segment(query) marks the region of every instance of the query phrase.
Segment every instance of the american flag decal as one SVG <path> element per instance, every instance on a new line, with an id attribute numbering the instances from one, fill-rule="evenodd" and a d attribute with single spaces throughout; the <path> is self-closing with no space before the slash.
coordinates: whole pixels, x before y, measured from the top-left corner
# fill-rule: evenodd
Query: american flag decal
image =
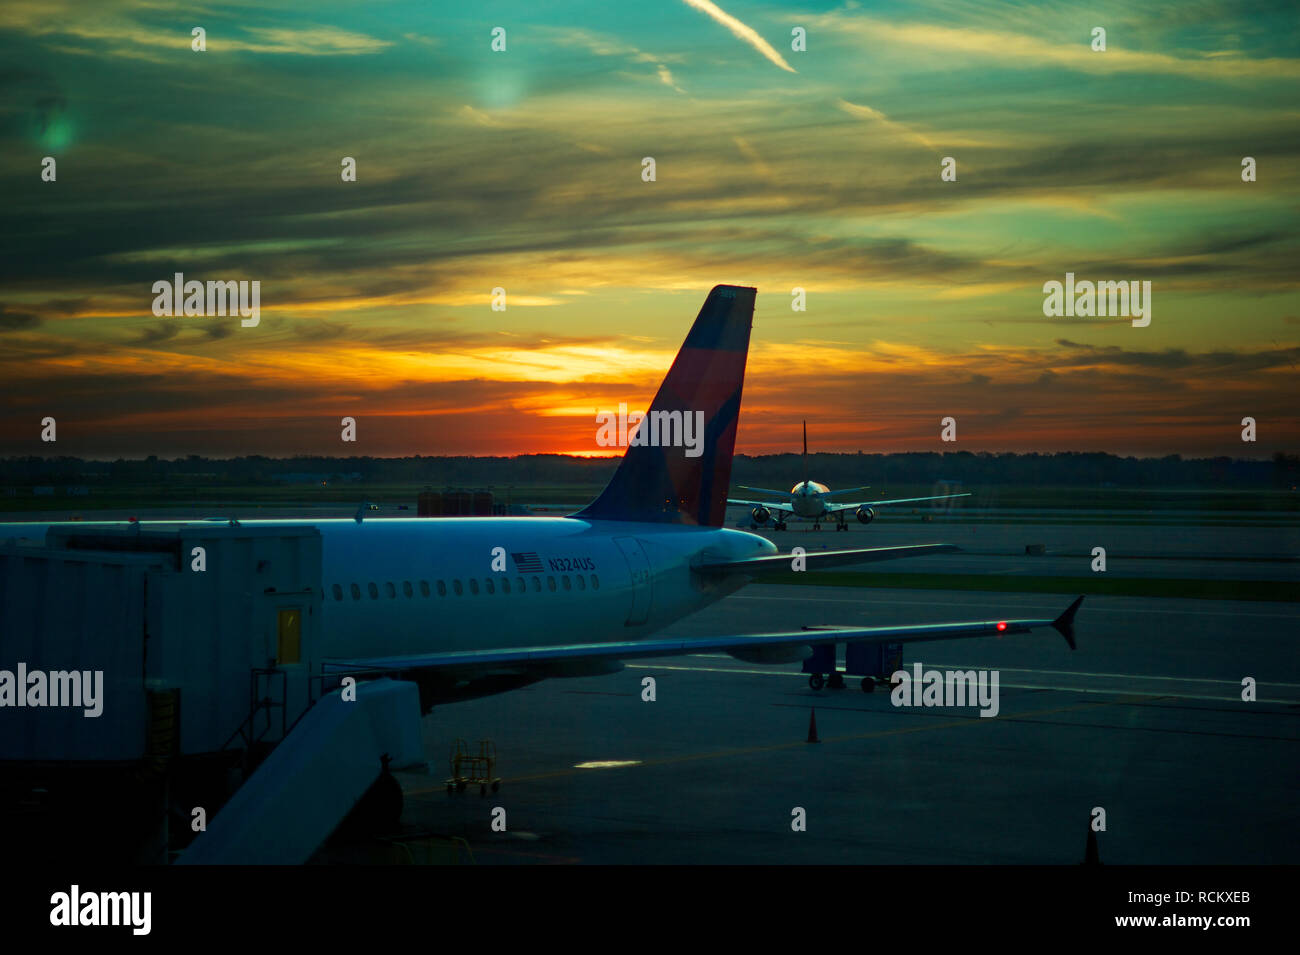
<path id="1" fill-rule="evenodd" d="M 544 569 L 541 560 L 535 552 L 526 552 L 524 553 L 512 553 L 512 557 L 516 565 L 517 570 L 521 573 L 539 573 Z"/>

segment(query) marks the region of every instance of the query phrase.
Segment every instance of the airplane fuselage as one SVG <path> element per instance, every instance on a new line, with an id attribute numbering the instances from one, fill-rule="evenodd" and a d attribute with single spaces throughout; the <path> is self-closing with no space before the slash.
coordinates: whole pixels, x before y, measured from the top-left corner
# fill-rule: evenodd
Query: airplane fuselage
<path id="1" fill-rule="evenodd" d="M 729 560 L 777 553 L 776 547 L 764 538 L 737 530 L 656 523 L 593 521 L 567 517 L 522 517 L 514 518 L 430 518 L 242 521 L 242 526 L 313 526 L 321 534 L 322 566 L 321 656 L 326 658 L 377 657 L 401 654 L 619 641 L 645 637 L 741 588 L 745 578 L 692 575 L 691 562 L 700 559 Z M 0 538 L 21 536 L 38 541 L 49 524 L 0 524 Z M 186 522 L 140 522 L 142 527 L 175 527 Z M 69 526 L 90 530 L 97 523 L 79 522 Z"/>
<path id="2" fill-rule="evenodd" d="M 703 557 L 734 559 L 776 553 L 776 547 L 760 536 L 733 530 L 672 525 L 557 518 L 516 518 L 405 519 L 316 521 L 323 543 L 325 656 L 381 656 L 387 654 L 635 639 L 653 633 L 737 590 L 744 582 L 712 582 L 690 572 L 692 560 Z M 382 640 L 383 651 L 371 643 Z"/>
<path id="3" fill-rule="evenodd" d="M 829 488 L 822 484 L 807 480 L 795 485 L 791 490 L 791 507 L 794 514 L 801 517 L 815 519 L 821 518 L 828 513 L 824 496 L 829 492 Z"/>

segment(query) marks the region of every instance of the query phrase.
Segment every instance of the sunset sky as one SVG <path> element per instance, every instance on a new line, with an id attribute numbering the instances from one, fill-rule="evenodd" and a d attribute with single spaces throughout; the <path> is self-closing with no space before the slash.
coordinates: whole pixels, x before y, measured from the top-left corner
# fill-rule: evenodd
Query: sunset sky
<path id="1" fill-rule="evenodd" d="M 594 453 L 597 410 L 646 407 L 711 285 L 730 282 L 759 288 L 737 451 L 795 451 L 803 417 L 815 451 L 1100 450 L 1124 454 L 1265 456 L 1299 446 L 1300 42 L 1293 3 L 771 3 L 683 0 L 638 3 L 492 2 L 172 4 L 161 0 L 6 0 L 0 7 L 0 454 L 86 456 Z M 152 284 L 178 272 L 187 278 L 260 280 L 261 325 L 244 329 L 236 317 L 154 317 Z M 1076 279 L 1151 281 L 1153 321 L 1043 316 L 1044 281 Z M 941 417 L 958 419 L 957 445 L 939 442 Z M 358 443 L 340 442 L 340 417 L 357 418 Z M 1258 419 L 1258 444 L 1240 441 L 1242 417 Z M 58 443 L 40 442 L 40 420 L 57 418 Z M 342 157 L 356 157 L 357 182 L 340 181 Z M 1258 160 L 1258 182 L 1241 181 L 1244 156 Z M 956 158 L 957 182 L 940 181 L 942 158 Z M 642 182 L 642 157 L 655 157 L 658 181 Z M 807 289 L 807 312 L 791 311 L 793 287 Z M 41 181 L 44 156 L 57 159 L 57 181 Z M 791 50 L 792 28 L 807 30 L 807 52 Z M 507 289 L 507 311 L 489 308 L 495 286 Z M 207 51 L 191 50 L 192 27 L 206 29 Z M 1090 49 L 1095 26 L 1106 28 L 1106 52 Z M 496 26 L 506 29 L 506 52 L 490 49 Z"/>

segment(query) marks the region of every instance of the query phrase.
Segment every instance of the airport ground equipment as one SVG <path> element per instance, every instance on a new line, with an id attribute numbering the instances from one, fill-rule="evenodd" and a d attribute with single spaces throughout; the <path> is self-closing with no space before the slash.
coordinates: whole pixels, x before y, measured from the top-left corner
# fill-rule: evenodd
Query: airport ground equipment
<path id="1" fill-rule="evenodd" d="M 492 740 L 480 740 L 478 755 L 470 755 L 466 741 L 459 738 L 454 742 L 451 752 L 450 763 L 451 776 L 446 780 L 447 793 L 464 791 L 468 786 L 479 785 L 481 795 L 486 795 L 489 786 L 494 793 L 500 789 L 500 777 L 495 776 L 496 758 L 496 749 Z"/>
<path id="2" fill-rule="evenodd" d="M 862 676 L 860 687 L 864 693 L 874 692 L 875 685 L 888 683 L 889 676 L 902 667 L 903 647 L 901 642 L 879 643 L 845 643 L 845 668 L 841 671 L 837 665 L 837 644 L 826 644 L 815 647 L 813 654 L 803 661 L 802 672 L 810 674 L 808 685 L 817 692 L 827 685 L 833 689 L 841 689 L 845 687 L 844 676 Z M 826 627 L 804 627 L 805 631 L 835 629 Z"/>

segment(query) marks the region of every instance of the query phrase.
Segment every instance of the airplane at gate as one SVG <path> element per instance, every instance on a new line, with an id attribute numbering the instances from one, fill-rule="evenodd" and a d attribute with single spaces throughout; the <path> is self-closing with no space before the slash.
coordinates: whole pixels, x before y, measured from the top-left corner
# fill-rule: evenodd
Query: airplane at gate
<path id="1" fill-rule="evenodd" d="M 833 643 L 877 644 L 1012 634 L 1052 626 L 1074 647 L 1073 622 L 1082 597 L 1053 619 L 1008 619 L 665 639 L 653 635 L 675 622 L 739 590 L 759 572 L 792 571 L 791 560 L 764 537 L 723 527 L 756 289 L 722 285 L 712 288 L 650 408 L 665 419 L 703 412 L 703 453 L 693 457 L 670 441 L 629 447 L 609 484 L 590 505 L 569 517 L 368 519 L 363 508 L 354 519 L 242 521 L 241 526 L 310 525 L 321 535 L 321 670 L 334 675 L 396 673 L 419 684 L 422 708 L 516 688 L 544 679 L 618 672 L 626 659 L 719 651 L 751 663 L 790 663 L 809 657 L 813 647 Z M 955 550 L 950 544 L 926 544 L 806 553 L 807 569 L 894 559 Z M 50 525 L 0 524 L 0 539 L 39 536 Z M 75 526 L 90 533 L 97 524 L 82 521 Z M 176 526 L 174 521 L 141 524 Z"/>
<path id="2" fill-rule="evenodd" d="M 875 517 L 874 507 L 898 504 L 950 499 L 969 496 L 971 492 L 899 499 L 885 499 L 862 502 L 840 502 L 832 499 L 868 490 L 869 486 L 856 487 L 833 492 L 825 485 L 813 481 L 806 476 L 803 481 L 795 485 L 787 492 L 737 485 L 742 489 L 785 499 L 781 502 L 731 499 L 726 502 L 731 506 L 751 507 L 751 529 L 756 529 L 774 515 L 773 530 L 786 531 L 788 516 L 793 515 L 813 519 L 813 530 L 820 530 L 821 521 L 834 518 L 837 531 L 847 531 L 847 517 L 851 513 L 863 524 L 869 524 Z M 806 420 L 803 424 L 803 451 L 804 473 L 808 474 Z"/>

